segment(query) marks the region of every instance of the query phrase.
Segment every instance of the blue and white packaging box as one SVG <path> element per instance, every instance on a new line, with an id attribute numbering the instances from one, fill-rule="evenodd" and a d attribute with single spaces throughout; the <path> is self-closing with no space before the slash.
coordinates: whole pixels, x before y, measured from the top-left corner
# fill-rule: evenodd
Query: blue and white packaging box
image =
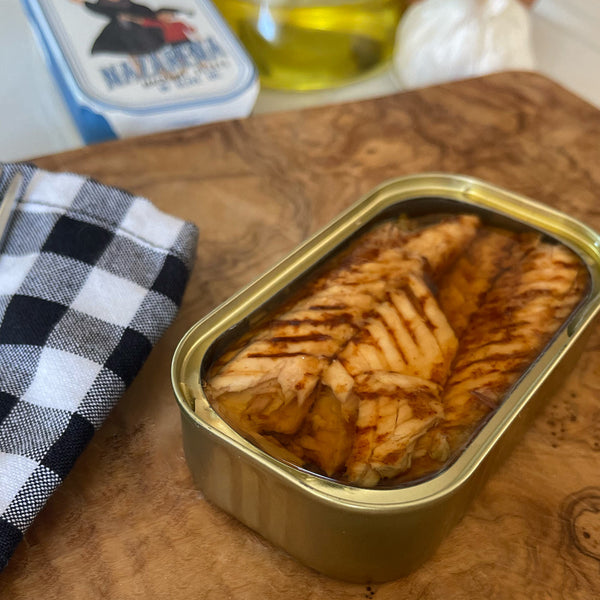
<path id="1" fill-rule="evenodd" d="M 259 89 L 258 75 L 254 65 L 215 7 L 207 0 L 92 0 L 21 0 L 71 113 L 85 142 L 90 143 L 172 129 L 178 129 L 209 122 L 245 117 L 252 111 Z"/>

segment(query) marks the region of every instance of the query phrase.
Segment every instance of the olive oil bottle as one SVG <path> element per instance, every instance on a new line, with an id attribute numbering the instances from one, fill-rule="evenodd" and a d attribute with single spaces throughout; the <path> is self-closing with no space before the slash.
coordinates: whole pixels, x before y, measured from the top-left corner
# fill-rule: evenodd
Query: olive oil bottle
<path id="1" fill-rule="evenodd" d="M 269 88 L 293 90 L 313 90 L 333 87 L 354 81 L 386 64 L 392 55 L 397 25 L 407 4 L 406 0 L 297 0 L 213 0 L 216 5 L 252 57 L 259 71 L 262 85 Z"/>

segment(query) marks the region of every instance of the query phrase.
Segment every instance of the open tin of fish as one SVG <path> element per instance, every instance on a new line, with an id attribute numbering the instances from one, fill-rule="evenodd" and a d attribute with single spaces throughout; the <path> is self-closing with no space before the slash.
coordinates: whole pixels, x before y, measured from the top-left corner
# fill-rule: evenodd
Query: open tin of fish
<path id="1" fill-rule="evenodd" d="M 536 410 L 544 403 L 578 357 L 600 307 L 600 236 L 583 224 L 551 208 L 469 177 L 435 173 L 408 176 L 383 183 L 288 255 L 281 262 L 193 326 L 179 343 L 172 360 L 172 383 L 181 412 L 184 453 L 194 479 L 206 498 L 306 565 L 332 577 L 355 582 L 389 581 L 409 573 L 431 556 L 451 527 L 457 523 L 487 478 L 525 430 Z M 541 352 L 512 387 L 500 405 L 454 459 L 433 475 L 402 484 L 363 488 L 319 474 L 277 458 L 255 445 L 225 422 L 210 404 L 203 383 L 212 364 L 230 345 L 270 317 L 314 272 L 375 223 L 406 216 L 412 219 L 428 219 L 432 214 L 477 214 L 483 223 L 518 231 L 533 231 L 572 250 L 583 264 L 588 280 L 581 300 Z"/>

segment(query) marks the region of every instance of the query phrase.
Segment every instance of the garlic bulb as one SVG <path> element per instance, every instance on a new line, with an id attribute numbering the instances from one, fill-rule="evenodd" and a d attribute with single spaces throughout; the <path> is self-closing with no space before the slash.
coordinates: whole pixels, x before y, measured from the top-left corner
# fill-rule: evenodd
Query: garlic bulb
<path id="1" fill-rule="evenodd" d="M 408 89 L 505 70 L 530 70 L 534 68 L 535 62 L 531 44 L 529 12 L 519 0 L 423 0 L 409 6 L 398 28 L 394 53 L 394 68 L 403 88 Z"/>

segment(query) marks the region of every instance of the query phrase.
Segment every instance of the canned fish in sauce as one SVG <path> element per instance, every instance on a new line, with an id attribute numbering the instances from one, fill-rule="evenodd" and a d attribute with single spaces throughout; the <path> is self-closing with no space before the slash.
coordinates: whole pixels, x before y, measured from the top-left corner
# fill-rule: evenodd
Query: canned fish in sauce
<path id="1" fill-rule="evenodd" d="M 516 416 L 533 409 L 538 392 L 560 365 L 597 311 L 598 260 L 594 232 L 556 212 L 469 178 L 440 175 L 422 175 L 386 183 L 353 207 L 271 271 L 192 329 L 181 343 L 173 363 L 174 386 L 182 407 L 186 456 L 201 487 L 218 504 L 309 565 L 337 577 L 359 581 L 391 579 L 413 568 L 433 549 L 449 525 L 448 516 L 459 514 L 482 481 L 478 467 L 494 459 L 515 430 Z M 312 523 L 321 523 L 312 543 L 282 515 L 277 518 L 262 511 L 265 496 L 284 483 L 285 498 Z M 215 483 L 207 457 L 198 457 L 198 443 L 203 454 L 217 452 L 231 479 Z M 411 542 L 389 556 L 383 550 L 392 531 Z M 410 531 L 426 513 L 431 524 L 430 535 L 417 541 Z M 339 561 L 325 556 L 324 537 L 334 544 Z M 333 530 L 333 521 L 344 524 L 342 537 Z M 261 482 L 245 488 L 248 478 Z M 477 435 L 476 447 L 468 442 Z"/>

